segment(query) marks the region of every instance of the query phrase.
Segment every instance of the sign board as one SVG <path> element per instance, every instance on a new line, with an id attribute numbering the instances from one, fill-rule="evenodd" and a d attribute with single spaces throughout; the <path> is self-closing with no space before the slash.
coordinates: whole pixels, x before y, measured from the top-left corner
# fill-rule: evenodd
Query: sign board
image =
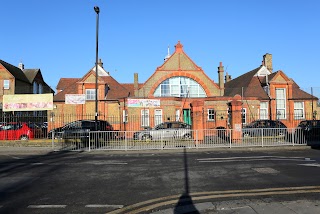
<path id="1" fill-rule="evenodd" d="M 3 95 L 3 111 L 34 111 L 49 110 L 53 110 L 53 95 L 54 94 L 51 93 L 47 94 L 23 94 L 7 95 Z"/>
<path id="2" fill-rule="evenodd" d="M 241 124 L 235 124 L 235 130 L 237 131 L 241 131 L 241 126 L 242 128 Z"/>
<path id="3" fill-rule="evenodd" d="M 160 100 L 158 99 L 128 99 L 128 107 L 160 107 Z"/>
<path id="4" fill-rule="evenodd" d="M 66 94 L 65 97 L 65 104 L 85 104 L 85 94 Z"/>

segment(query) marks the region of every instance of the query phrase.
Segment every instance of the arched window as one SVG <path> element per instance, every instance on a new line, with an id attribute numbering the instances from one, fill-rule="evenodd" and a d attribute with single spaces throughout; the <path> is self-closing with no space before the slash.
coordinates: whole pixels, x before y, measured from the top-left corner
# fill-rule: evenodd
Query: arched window
<path id="1" fill-rule="evenodd" d="M 206 94 L 204 90 L 199 83 L 198 83 L 192 79 L 187 77 L 177 76 L 179 77 L 174 77 L 164 80 L 156 89 L 154 93 L 155 98 L 156 97 L 206 97 Z"/>

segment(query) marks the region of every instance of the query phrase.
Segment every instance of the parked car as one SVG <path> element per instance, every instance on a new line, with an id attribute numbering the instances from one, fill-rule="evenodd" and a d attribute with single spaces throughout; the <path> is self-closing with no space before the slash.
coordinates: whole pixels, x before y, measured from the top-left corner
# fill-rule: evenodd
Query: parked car
<path id="1" fill-rule="evenodd" d="M 48 138 L 52 138 L 53 133 L 54 134 L 54 138 L 71 139 L 80 139 L 82 143 L 83 142 L 87 142 L 89 139 L 89 132 L 92 131 L 96 131 L 95 128 L 95 120 L 79 120 L 68 123 L 64 126 L 56 128 L 52 130 L 48 133 Z M 115 133 L 113 132 L 113 128 L 111 124 L 107 121 L 102 120 L 98 120 L 97 123 L 97 131 L 103 131 L 105 132 L 98 133 L 98 138 L 104 138 L 104 140 L 110 139 L 114 138 Z"/>
<path id="2" fill-rule="evenodd" d="M 45 134 L 43 130 L 40 123 L 33 122 L 29 122 L 28 125 L 33 131 L 34 138 L 42 138 L 46 135 Z"/>
<path id="3" fill-rule="evenodd" d="M 256 120 L 244 126 L 242 130 L 243 134 L 244 137 L 248 137 L 265 136 L 286 136 L 287 134 L 287 128 L 281 121 L 275 120 Z"/>
<path id="4" fill-rule="evenodd" d="M 153 140 L 160 139 L 179 138 L 183 138 L 188 139 L 192 138 L 192 133 L 191 126 L 188 124 L 181 122 L 165 122 L 158 125 L 151 129 L 147 129 L 142 131 L 136 132 L 134 134 L 133 138 L 136 140 Z"/>
<path id="5" fill-rule="evenodd" d="M 305 143 L 305 142 L 309 143 L 313 141 L 318 141 L 320 146 L 320 120 L 305 120 L 301 121 L 295 131 L 295 141 L 298 142 Z"/>
<path id="6" fill-rule="evenodd" d="M 11 122 L 3 124 L 0 128 L 0 140 L 26 140 L 33 139 L 34 137 L 34 129 L 28 126 L 28 124 L 24 122 Z"/>

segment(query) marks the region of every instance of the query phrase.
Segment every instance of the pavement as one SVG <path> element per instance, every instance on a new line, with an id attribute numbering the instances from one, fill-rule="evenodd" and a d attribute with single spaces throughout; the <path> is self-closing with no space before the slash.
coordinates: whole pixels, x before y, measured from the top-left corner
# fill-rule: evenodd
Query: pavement
<path id="1" fill-rule="evenodd" d="M 156 214 L 179 214 L 187 213 L 214 214 L 316 214 L 320 213 L 320 200 L 300 200 L 292 201 L 272 202 L 268 202 L 264 200 L 232 200 L 234 201 L 211 202 L 198 203 L 193 205 L 187 205 L 163 210 L 151 213 Z"/>

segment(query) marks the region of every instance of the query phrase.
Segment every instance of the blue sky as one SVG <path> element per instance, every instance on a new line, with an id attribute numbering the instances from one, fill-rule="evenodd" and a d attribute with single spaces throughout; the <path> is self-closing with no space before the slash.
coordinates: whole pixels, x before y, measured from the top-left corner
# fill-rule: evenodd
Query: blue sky
<path id="1" fill-rule="evenodd" d="M 134 73 L 139 73 L 139 82 L 145 82 L 163 62 L 169 44 L 171 54 L 179 40 L 184 46 L 184 50 L 194 62 L 204 70 L 209 77 L 218 83 L 217 68 L 222 61 L 226 71 L 234 78 L 261 65 L 262 57 L 265 53 L 271 53 L 273 57 L 273 65 L 274 71 L 281 70 L 296 81 L 302 89 L 310 91 L 310 87 L 320 87 L 318 66 L 320 45 L 320 0 L 295 0 L 287 1 L 271 0 L 267 1 L 253 0 L 113 0 L 56 0 L 52 1 L 34 0 L 1 0 L 1 10 L 0 59 L 17 66 L 20 62 L 24 63 L 25 68 L 40 68 L 45 81 L 55 90 L 60 78 L 81 77 L 93 67 L 95 62 L 96 16 L 93 8 L 96 4 L 100 8 L 99 49 L 99 57 L 103 60 L 105 69 L 120 83 L 133 83 Z"/>

